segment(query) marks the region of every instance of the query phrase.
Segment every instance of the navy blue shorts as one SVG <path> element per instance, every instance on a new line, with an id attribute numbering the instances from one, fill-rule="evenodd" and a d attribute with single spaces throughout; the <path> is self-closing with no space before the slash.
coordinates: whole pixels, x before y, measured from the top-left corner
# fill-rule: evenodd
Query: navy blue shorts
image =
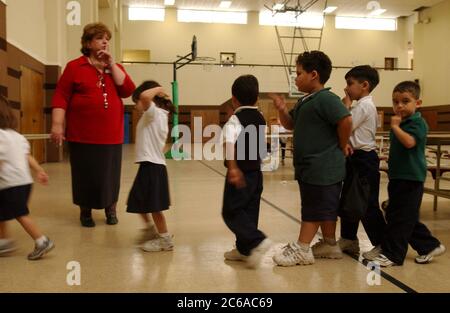
<path id="1" fill-rule="evenodd" d="M 331 185 L 324 186 L 318 185 L 314 185 L 299 181 L 298 181 L 300 189 L 301 203 L 301 211 L 302 221 L 310 222 L 333 221 L 337 221 L 339 203 L 342 186 L 342 182 Z"/>
<path id="2" fill-rule="evenodd" d="M 32 184 L 28 184 L 9 188 L 0 190 L 0 221 L 6 221 L 14 219 L 19 217 L 29 215 L 29 210 L 27 205 L 31 191 Z"/>

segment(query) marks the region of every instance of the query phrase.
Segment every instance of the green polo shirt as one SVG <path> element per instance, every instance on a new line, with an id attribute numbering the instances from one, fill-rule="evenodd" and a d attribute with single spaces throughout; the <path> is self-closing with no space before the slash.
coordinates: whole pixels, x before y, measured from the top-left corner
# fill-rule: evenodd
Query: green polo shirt
<path id="1" fill-rule="evenodd" d="M 388 169 L 389 179 L 399 179 L 424 182 L 426 178 L 426 174 L 427 168 L 425 154 L 425 149 L 428 127 L 425 121 L 419 112 L 416 112 L 408 118 L 401 122 L 400 128 L 415 138 L 417 144 L 412 148 L 408 149 L 399 141 L 392 131 L 390 133 L 390 145 L 388 165 Z"/>
<path id="2" fill-rule="evenodd" d="M 331 185 L 339 182 L 343 180 L 345 176 L 345 158 L 343 153 L 339 146 L 339 140 L 337 130 L 337 122 L 343 118 L 351 114 L 345 107 L 338 96 L 328 90 L 331 88 L 325 88 L 315 93 L 301 99 L 290 112 L 292 118 L 294 123 L 294 134 L 293 134 L 295 178 L 309 184 L 320 185 Z"/>

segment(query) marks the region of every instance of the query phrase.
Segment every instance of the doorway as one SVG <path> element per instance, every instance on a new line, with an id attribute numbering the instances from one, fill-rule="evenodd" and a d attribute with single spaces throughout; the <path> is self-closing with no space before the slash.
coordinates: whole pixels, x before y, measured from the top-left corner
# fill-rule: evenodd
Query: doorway
<path id="1" fill-rule="evenodd" d="M 44 102 L 43 79 L 43 74 L 35 71 L 25 66 L 21 66 L 20 89 L 21 115 L 21 126 L 20 132 L 23 134 L 44 134 Z M 36 160 L 41 163 L 45 162 L 45 141 L 41 139 L 39 140 L 30 140 L 31 153 Z"/>

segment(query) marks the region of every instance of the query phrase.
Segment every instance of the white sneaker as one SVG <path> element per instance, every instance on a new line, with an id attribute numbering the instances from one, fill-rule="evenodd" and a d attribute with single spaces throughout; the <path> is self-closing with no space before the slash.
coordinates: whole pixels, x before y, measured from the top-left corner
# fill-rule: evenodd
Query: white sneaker
<path id="1" fill-rule="evenodd" d="M 433 259 L 433 257 L 442 255 L 446 250 L 445 246 L 441 244 L 436 248 L 432 250 L 432 251 L 425 255 L 421 255 L 416 257 L 415 260 L 416 263 L 421 264 L 425 264 L 431 262 Z"/>
<path id="2" fill-rule="evenodd" d="M 14 241 L 10 239 L 1 239 L 2 243 L 0 245 L 0 256 L 2 256 L 12 252 L 16 250 L 17 248 Z"/>
<path id="3" fill-rule="evenodd" d="M 246 266 L 249 268 L 254 268 L 258 267 L 265 253 L 269 250 L 272 245 L 272 241 L 267 238 L 265 238 L 258 246 L 251 250 L 250 254 L 246 259 Z"/>
<path id="4" fill-rule="evenodd" d="M 344 256 L 342 256 L 342 252 L 339 245 L 338 244 L 332 245 L 331 245 L 327 243 L 322 239 L 320 239 L 311 249 L 313 254 L 315 258 L 323 258 L 336 259 L 340 259 Z"/>
<path id="5" fill-rule="evenodd" d="M 231 250 L 224 253 L 224 257 L 226 260 L 233 261 L 247 261 L 245 260 L 249 257 L 244 255 L 243 255 L 235 248 Z"/>
<path id="6" fill-rule="evenodd" d="M 377 257 L 381 254 L 382 250 L 380 244 L 369 251 L 362 253 L 363 258 L 369 260 L 373 261 Z"/>
<path id="7" fill-rule="evenodd" d="M 155 239 L 145 242 L 141 247 L 141 249 L 147 252 L 169 251 L 173 250 L 174 244 L 173 246 L 172 236 L 167 236 L 163 237 L 159 237 Z"/>
<path id="8" fill-rule="evenodd" d="M 136 245 L 141 245 L 148 241 L 153 239 L 157 239 L 159 236 L 159 234 L 155 225 L 154 224 L 150 226 L 141 230 L 139 235 L 137 239 L 136 240 Z"/>
<path id="9" fill-rule="evenodd" d="M 397 264 L 392 261 L 385 256 L 386 255 L 380 254 L 379 255 L 375 257 L 372 261 L 379 264 L 381 267 L 385 267 L 396 266 Z"/>
<path id="10" fill-rule="evenodd" d="M 285 266 L 306 265 L 313 264 L 315 261 L 313 253 L 311 248 L 306 252 L 303 251 L 297 243 L 289 243 L 288 245 L 284 246 L 282 250 L 273 256 L 273 260 L 277 265 L 281 266 Z"/>
<path id="11" fill-rule="evenodd" d="M 55 247 L 53 241 L 46 237 L 46 239 L 45 241 L 41 246 L 35 245 L 35 249 L 28 255 L 28 260 L 37 260 L 41 258 Z"/>
<path id="12" fill-rule="evenodd" d="M 338 241 L 338 244 L 341 249 L 342 252 L 347 253 L 351 255 L 359 255 L 360 252 L 359 241 L 358 239 L 354 240 L 349 240 L 341 237 Z"/>

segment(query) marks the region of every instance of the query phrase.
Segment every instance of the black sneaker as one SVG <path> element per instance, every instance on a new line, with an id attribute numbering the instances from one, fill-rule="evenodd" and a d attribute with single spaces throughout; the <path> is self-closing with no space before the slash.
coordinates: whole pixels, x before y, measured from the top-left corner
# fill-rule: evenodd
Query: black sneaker
<path id="1" fill-rule="evenodd" d="M 39 246 L 36 245 L 34 251 L 31 252 L 28 256 L 28 260 L 35 260 L 39 259 L 45 255 L 47 253 L 53 249 L 55 245 L 54 244 L 48 237 L 47 239 L 43 245 Z"/>
<path id="2" fill-rule="evenodd" d="M 82 226 L 85 227 L 95 227 L 95 222 L 92 217 L 80 217 L 80 221 Z"/>
<path id="3" fill-rule="evenodd" d="M 110 225 L 114 225 L 118 223 L 118 220 L 116 215 L 115 214 L 113 215 L 107 215 L 106 218 L 106 224 Z"/>

